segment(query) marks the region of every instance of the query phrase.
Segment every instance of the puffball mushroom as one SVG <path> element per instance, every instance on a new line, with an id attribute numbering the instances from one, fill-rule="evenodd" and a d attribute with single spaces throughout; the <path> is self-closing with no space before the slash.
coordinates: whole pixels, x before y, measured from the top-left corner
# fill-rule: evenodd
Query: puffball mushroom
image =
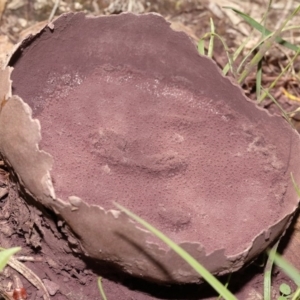
<path id="1" fill-rule="evenodd" d="M 218 275 L 236 271 L 253 259 L 284 233 L 298 205 L 298 199 L 291 180 L 291 171 L 296 181 L 300 181 L 299 155 L 300 145 L 298 134 L 280 117 L 270 115 L 247 99 L 237 85 L 222 75 L 213 61 L 198 54 L 195 46 L 184 33 L 171 30 L 170 24 L 157 14 L 89 17 L 72 13 L 63 15 L 39 33 L 24 40 L 10 58 L 7 69 L 2 72 L 2 109 L 0 115 L 0 150 L 5 159 L 18 175 L 21 183 L 36 200 L 60 216 L 72 230 L 74 251 L 79 252 L 95 260 L 108 261 L 118 266 L 124 272 L 153 281 L 164 283 L 192 283 L 203 281 L 183 260 L 150 233 L 116 209 L 112 202 L 117 202 L 134 212 L 163 232 L 186 250 L 212 273 Z M 10 93 L 9 77 L 12 81 L 12 97 Z"/>

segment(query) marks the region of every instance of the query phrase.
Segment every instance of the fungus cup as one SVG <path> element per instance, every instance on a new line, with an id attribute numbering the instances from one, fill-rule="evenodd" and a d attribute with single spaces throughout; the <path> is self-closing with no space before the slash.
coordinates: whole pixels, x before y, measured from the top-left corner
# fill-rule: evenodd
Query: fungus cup
<path id="1" fill-rule="evenodd" d="M 0 150 L 5 160 L 13 169 L 28 192 L 39 202 L 60 216 L 71 229 L 70 243 L 74 252 L 82 253 L 91 259 L 112 262 L 124 272 L 149 280 L 164 283 L 191 283 L 203 281 L 184 261 L 148 232 L 114 207 L 113 200 L 121 204 L 149 222 L 175 241 L 214 274 L 219 275 L 238 270 L 253 259 L 284 233 L 298 205 L 298 199 L 290 177 L 291 171 L 296 181 L 300 182 L 299 154 L 300 144 L 298 135 L 282 118 L 270 115 L 245 98 L 240 88 L 222 75 L 213 61 L 198 54 L 195 46 L 184 33 L 173 31 L 163 18 L 155 14 L 140 15 L 126 14 L 115 16 L 87 17 L 80 13 L 63 15 L 36 35 L 25 39 L 10 58 L 7 68 L 1 72 L 2 98 L 0 121 Z"/>

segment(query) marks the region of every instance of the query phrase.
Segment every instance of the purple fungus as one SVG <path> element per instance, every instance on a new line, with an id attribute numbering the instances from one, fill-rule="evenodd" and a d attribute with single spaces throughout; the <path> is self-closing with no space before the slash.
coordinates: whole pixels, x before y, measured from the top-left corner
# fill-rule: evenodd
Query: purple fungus
<path id="1" fill-rule="evenodd" d="M 213 61 L 198 54 L 195 46 L 185 33 L 170 30 L 170 24 L 157 14 L 87 17 L 80 13 L 63 15 L 54 22 L 52 27 L 46 27 L 37 35 L 26 38 L 13 53 L 6 70 L 2 72 L 2 109 L 0 115 L 0 150 L 6 161 L 15 171 L 26 190 L 39 202 L 60 216 L 71 229 L 74 250 L 95 260 L 108 261 L 118 266 L 124 272 L 153 281 L 165 283 L 194 283 L 203 280 L 183 260 L 150 233 L 115 208 L 113 201 L 118 202 L 152 224 L 184 248 L 213 274 L 220 275 L 238 270 L 253 259 L 284 233 L 298 205 L 298 198 L 291 181 L 291 171 L 296 181 L 300 182 L 299 159 L 300 142 L 298 135 L 285 120 L 277 116 L 271 116 L 247 99 L 240 88 L 228 78 L 223 77 Z M 9 77 L 12 81 L 12 97 L 10 93 Z"/>

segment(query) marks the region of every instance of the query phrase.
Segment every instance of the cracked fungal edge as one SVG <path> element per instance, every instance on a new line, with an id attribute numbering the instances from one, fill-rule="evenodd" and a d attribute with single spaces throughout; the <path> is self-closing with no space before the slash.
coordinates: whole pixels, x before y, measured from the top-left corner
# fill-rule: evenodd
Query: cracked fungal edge
<path id="1" fill-rule="evenodd" d="M 1 111 L 3 106 L 5 105 L 7 101 L 11 96 L 11 92 L 12 88 L 11 89 L 12 82 L 11 78 L 10 80 L 11 73 L 13 69 L 12 67 L 8 67 L 3 70 L 0 71 L 0 95 L 1 107 L 0 111 Z"/>
<path id="2" fill-rule="evenodd" d="M 19 96 L 11 96 L 11 84 L 10 75 L 12 68 L 8 68 L 0 71 L 2 108 L 0 115 L 0 150 L 5 159 L 14 170 L 26 189 L 42 204 L 61 216 L 70 227 L 77 237 L 80 249 L 85 255 L 94 259 L 109 261 L 118 265 L 126 272 L 146 279 L 164 282 L 178 282 L 182 283 L 201 282 L 200 276 L 194 271 L 176 254 L 170 250 L 164 250 L 160 245 L 153 242 L 153 236 L 148 232 L 140 228 L 126 215 L 115 210 L 106 211 L 99 206 L 89 205 L 83 201 L 79 202 L 75 211 L 71 204 L 56 198 L 50 174 L 53 163 L 53 157 L 48 153 L 39 149 L 38 145 L 41 139 L 41 126 L 38 120 L 32 118 L 32 110 Z M 204 248 L 198 243 L 185 243 L 179 244 L 211 272 L 219 275 L 240 269 L 254 254 L 262 251 L 261 247 L 267 245 L 264 241 L 265 232 L 261 232 L 252 242 L 250 247 L 245 251 L 233 257 L 226 257 L 224 248 L 206 255 Z M 282 223 L 290 222 L 293 211 L 276 224 L 269 228 L 271 241 L 274 237 L 283 235 Z"/>
<path id="3" fill-rule="evenodd" d="M 53 158 L 47 153 L 38 149 L 38 144 L 41 139 L 40 128 L 40 121 L 31 119 L 31 109 L 19 96 L 12 96 L 3 104 L 0 116 L 0 139 L 1 143 L 0 148 L 2 154 L 17 173 L 22 181 L 24 182 L 24 186 L 28 188 L 30 192 L 38 198 L 44 206 L 51 207 L 51 199 L 55 199 L 55 194 L 50 175 L 50 171 L 53 163 Z"/>

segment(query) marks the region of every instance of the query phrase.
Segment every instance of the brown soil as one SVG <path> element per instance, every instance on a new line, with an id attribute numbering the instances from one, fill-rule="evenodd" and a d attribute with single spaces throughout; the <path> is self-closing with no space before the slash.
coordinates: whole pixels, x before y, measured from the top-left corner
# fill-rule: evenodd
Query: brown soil
<path id="1" fill-rule="evenodd" d="M 121 276 L 109 265 L 95 265 L 71 252 L 72 239 L 68 237 L 64 223 L 51 212 L 39 207 L 25 191 L 18 193 L 19 184 L 15 174 L 9 172 L 7 166 L 1 164 L 0 175 L 0 243 L 1 247 L 22 246 L 21 256 L 33 257 L 36 261 L 27 261 L 23 263 L 42 280 L 50 295 L 50 299 L 60 300 L 71 299 L 101 299 L 97 285 L 97 276 L 104 276 L 103 285 L 108 299 L 132 299 L 136 300 L 159 299 L 196 299 L 209 298 L 214 299 L 218 296 L 207 286 L 188 285 L 174 286 L 160 286 L 127 276 Z M 88 13 L 97 14 L 106 14 L 119 13 L 129 9 L 134 12 L 156 11 L 160 13 L 170 20 L 174 29 L 183 30 L 196 40 L 209 30 L 209 18 L 213 17 L 218 34 L 225 38 L 229 46 L 235 50 L 250 30 L 243 22 L 237 25 L 234 16 L 220 9 L 218 5 L 234 5 L 223 1 L 157 1 L 144 2 L 120 0 L 110 1 L 95 1 L 87 0 L 75 1 L 67 0 L 60 3 L 55 15 L 74 10 L 84 10 Z M 55 1 L 46 0 L 42 1 L 19 0 L 6 3 L 6 8 L 1 13 L 1 3 L 7 1 L 0 1 L 1 25 L 0 45 L 3 62 L 5 56 L 22 37 L 29 33 L 38 31 L 49 17 Z M 229 287 L 239 299 L 263 299 L 263 265 L 266 257 L 262 256 L 250 266 L 231 276 Z M 296 62 L 293 70 L 278 82 L 272 93 L 285 109 L 291 112 L 298 108 L 298 102 L 290 99 L 299 99 L 299 79 L 296 75 L 299 71 L 300 62 Z M 296 268 L 300 269 L 300 221 L 295 217 L 295 222 L 280 244 L 281 252 Z M 264 61 L 265 76 L 263 82 L 267 87 L 280 72 L 281 67 L 287 64 L 289 53 L 276 48 L 269 52 Z M 0 278 L 0 297 L 10 287 L 12 275 L 17 273 L 28 294 L 29 300 L 47 299 L 45 295 L 32 284 L 30 276 L 18 274 L 14 268 L 8 267 Z M 287 1 L 276 1 L 270 16 L 271 21 L 270 30 L 277 25 L 286 12 L 280 9 L 280 4 Z M 259 0 L 250 6 L 250 1 L 245 1 L 245 6 L 240 8 L 258 19 L 264 9 Z M 281 282 L 287 282 L 293 287 L 293 283 L 277 269 L 273 275 L 274 300 Z M 216 41 L 214 58 L 221 67 L 226 64 L 226 56 L 220 42 Z M 255 98 L 255 77 L 250 75 L 244 85 L 245 91 L 250 97 Z M 278 110 L 271 100 L 265 100 L 264 106 L 277 114 Z M 293 120 L 297 129 L 299 127 L 296 113 Z M 221 278 L 225 282 L 229 279 Z M 283 88 L 289 93 L 284 93 Z M 295 34 L 294 39 L 299 38 Z"/>

